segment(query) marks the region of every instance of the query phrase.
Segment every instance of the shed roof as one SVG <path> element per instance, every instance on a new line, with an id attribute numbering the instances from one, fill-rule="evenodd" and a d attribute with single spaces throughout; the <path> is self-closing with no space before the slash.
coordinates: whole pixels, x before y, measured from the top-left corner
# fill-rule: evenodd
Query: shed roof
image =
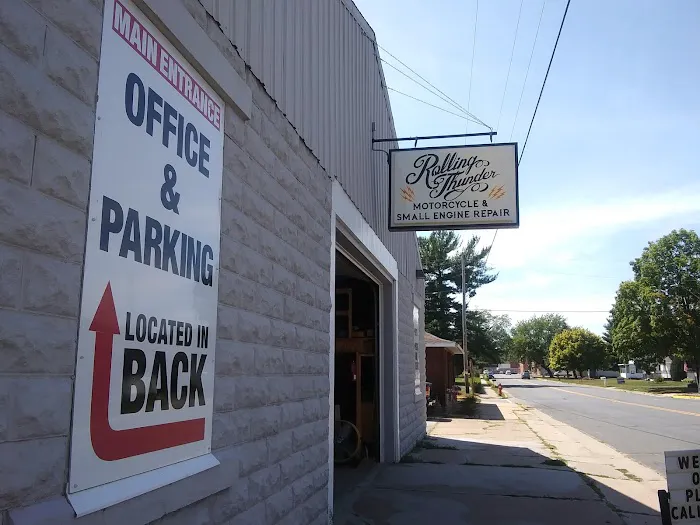
<path id="1" fill-rule="evenodd" d="M 426 348 L 445 348 L 451 350 L 452 353 L 463 353 L 463 350 L 460 345 L 453 341 L 448 340 L 440 338 L 426 331 L 424 335 L 425 344 Z"/>

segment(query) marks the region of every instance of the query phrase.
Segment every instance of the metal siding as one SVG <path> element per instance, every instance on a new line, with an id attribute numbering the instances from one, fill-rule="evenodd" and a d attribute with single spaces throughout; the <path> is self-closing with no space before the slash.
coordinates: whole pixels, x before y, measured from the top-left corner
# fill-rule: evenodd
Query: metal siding
<path id="1" fill-rule="evenodd" d="M 371 150 L 371 123 L 375 121 L 377 138 L 395 136 L 395 130 L 373 34 L 354 6 L 342 0 L 285 0 L 201 0 L 206 9 L 220 24 L 254 74 L 261 82 L 330 176 L 337 178 L 364 217 L 396 259 L 402 273 L 411 279 L 419 263 L 416 236 L 411 233 L 390 233 L 387 228 L 388 168 L 385 155 Z M 397 147 L 396 143 L 383 143 L 382 149 Z"/>

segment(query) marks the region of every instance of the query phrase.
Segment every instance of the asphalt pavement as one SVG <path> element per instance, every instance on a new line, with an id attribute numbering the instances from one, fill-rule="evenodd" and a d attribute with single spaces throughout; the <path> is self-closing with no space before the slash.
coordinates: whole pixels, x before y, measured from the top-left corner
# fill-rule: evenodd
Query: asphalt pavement
<path id="1" fill-rule="evenodd" d="M 683 399 L 635 393 L 608 388 L 593 387 L 533 379 L 523 380 L 520 376 L 496 375 L 496 382 L 500 382 L 509 396 L 536 408 L 556 419 L 571 426 L 611 446 L 620 452 L 660 473 L 664 473 L 664 450 L 677 450 L 700 449 L 700 399 Z"/>

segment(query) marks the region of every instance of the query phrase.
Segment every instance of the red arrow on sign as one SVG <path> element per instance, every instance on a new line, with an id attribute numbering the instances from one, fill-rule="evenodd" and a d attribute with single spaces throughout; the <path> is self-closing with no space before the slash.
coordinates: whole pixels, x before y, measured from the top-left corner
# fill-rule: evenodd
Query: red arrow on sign
<path id="1" fill-rule="evenodd" d="M 110 426 L 108 413 L 113 342 L 114 336 L 120 333 L 116 311 L 110 283 L 108 283 L 91 324 L 89 330 L 95 333 L 95 348 L 92 391 L 90 428 L 92 445 L 96 455 L 104 461 L 114 461 L 199 441 L 204 439 L 205 419 L 203 418 L 123 430 L 115 430 Z"/>

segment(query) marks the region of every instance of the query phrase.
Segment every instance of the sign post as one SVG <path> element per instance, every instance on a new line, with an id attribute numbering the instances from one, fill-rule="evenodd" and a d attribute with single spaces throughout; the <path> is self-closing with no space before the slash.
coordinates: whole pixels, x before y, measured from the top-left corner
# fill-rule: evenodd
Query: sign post
<path id="1" fill-rule="evenodd" d="M 94 145 L 75 382 L 68 495 L 78 517 L 217 465 L 211 451 L 215 350 L 217 318 L 223 151 L 223 101 L 156 27 L 130 0 L 105 0 Z"/>
<path id="2" fill-rule="evenodd" d="M 665 451 L 665 463 L 668 492 L 666 496 L 659 493 L 662 515 L 668 524 L 689 525 L 700 525 L 700 450 L 690 450 L 686 451 Z M 665 510 L 667 516 L 663 516 Z M 662 502 L 665 498 L 667 503 Z"/>
<path id="3" fill-rule="evenodd" d="M 390 177 L 389 229 L 396 231 L 412 231 L 503 228 L 519 228 L 517 148 L 517 143 L 502 143 L 465 146 L 401 149 L 389 150 Z"/>

